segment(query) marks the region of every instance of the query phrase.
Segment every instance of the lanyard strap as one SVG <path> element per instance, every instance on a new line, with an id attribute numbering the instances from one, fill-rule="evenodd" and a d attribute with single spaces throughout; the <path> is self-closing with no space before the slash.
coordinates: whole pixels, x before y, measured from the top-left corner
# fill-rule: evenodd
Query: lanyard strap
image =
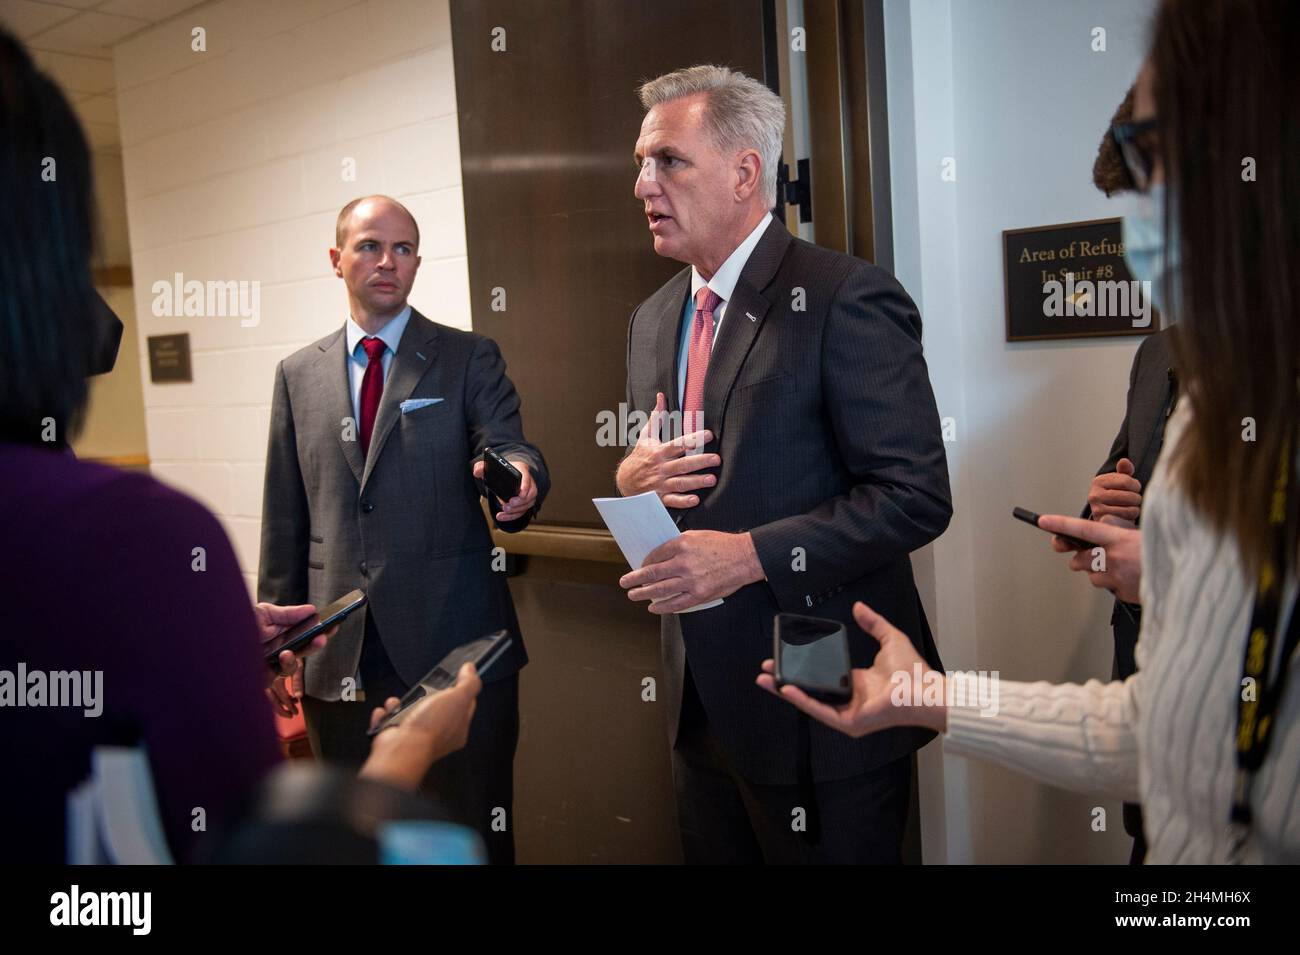
<path id="1" fill-rule="evenodd" d="M 1287 550 L 1287 530 L 1296 506 L 1295 468 L 1292 442 L 1288 439 L 1284 444 L 1269 506 L 1269 523 L 1273 539 L 1273 554 L 1259 569 L 1254 604 L 1243 662 L 1235 742 L 1237 774 L 1230 820 L 1234 832 L 1233 855 L 1237 860 L 1253 822 L 1250 800 L 1251 785 L 1268 752 L 1276 712 L 1286 686 L 1290 660 L 1300 639 L 1300 613 L 1294 608 L 1284 637 L 1278 666 L 1275 673 L 1271 665 L 1282 620 L 1282 591 L 1291 562 Z"/>

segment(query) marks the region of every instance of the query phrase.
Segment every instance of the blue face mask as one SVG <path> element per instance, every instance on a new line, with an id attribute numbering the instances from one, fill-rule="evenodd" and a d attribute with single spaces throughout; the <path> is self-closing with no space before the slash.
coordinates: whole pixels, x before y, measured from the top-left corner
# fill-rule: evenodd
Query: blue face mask
<path id="1" fill-rule="evenodd" d="M 1141 282 L 1149 282 L 1151 302 L 1161 312 L 1166 326 L 1177 320 L 1181 278 L 1178 233 L 1176 215 L 1171 221 L 1171 249 L 1166 248 L 1164 229 L 1166 198 L 1165 184 L 1159 183 L 1151 186 L 1147 195 L 1141 199 L 1138 211 L 1123 218 L 1124 256 L 1133 278 Z M 1166 281 L 1174 298 L 1173 302 L 1165 302 Z"/>

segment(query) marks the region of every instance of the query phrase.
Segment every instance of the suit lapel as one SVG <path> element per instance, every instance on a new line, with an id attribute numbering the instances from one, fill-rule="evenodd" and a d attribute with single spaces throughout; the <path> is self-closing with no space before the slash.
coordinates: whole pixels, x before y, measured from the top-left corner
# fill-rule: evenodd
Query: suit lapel
<path id="1" fill-rule="evenodd" d="M 389 436 L 400 415 L 400 403 L 409 397 L 431 364 L 435 352 L 434 347 L 437 335 L 436 326 L 413 309 L 400 341 L 385 383 L 371 438 L 371 445 L 360 482 L 363 488 L 370 476 Z"/>
<path id="2" fill-rule="evenodd" d="M 678 375 L 679 333 L 690 287 L 691 271 L 688 267 L 674 279 L 667 295 L 668 304 L 660 314 L 658 327 L 656 351 L 657 361 L 655 381 L 656 390 L 664 393 L 669 413 L 681 411 L 678 393 Z"/>
<path id="3" fill-rule="evenodd" d="M 1131 402 L 1130 419 L 1130 458 L 1134 464 L 1136 477 L 1145 488 L 1154 469 L 1156 455 L 1152 453 L 1163 441 L 1156 439 L 1162 434 L 1165 423 L 1165 411 L 1175 391 L 1173 366 L 1174 360 L 1172 335 L 1162 331 L 1146 341 L 1142 347 L 1141 363 L 1143 367 L 1153 369 L 1142 376 Z M 1135 446 L 1133 439 L 1136 434 L 1143 443 L 1140 447 Z"/>
<path id="4" fill-rule="evenodd" d="M 344 419 L 355 419 L 355 413 L 352 403 L 345 330 L 341 328 L 338 333 L 320 346 L 323 353 L 317 364 L 319 372 L 318 385 L 321 407 L 329 409 L 330 428 L 335 431 L 344 457 L 359 484 L 365 467 L 360 449 L 359 424 L 349 429 L 344 428 Z"/>
<path id="5" fill-rule="evenodd" d="M 1157 437 L 1165 426 L 1164 414 L 1165 408 L 1170 399 L 1173 386 L 1170 369 L 1165 366 L 1163 387 L 1150 389 L 1142 398 L 1140 409 L 1135 405 L 1131 433 L 1142 436 L 1143 444 L 1130 448 L 1130 457 L 1134 464 L 1134 475 L 1144 486 L 1148 483 L 1154 469 L 1155 457 L 1151 452 L 1157 446 Z"/>
<path id="6" fill-rule="evenodd" d="M 744 268 L 729 301 L 709 361 L 705 382 L 703 409 L 703 427 L 713 432 L 714 440 L 706 450 L 716 451 L 719 446 L 723 414 L 730 391 L 772 304 L 771 300 L 764 295 L 791 243 L 790 233 L 779 220 L 774 219 L 758 242 Z"/>

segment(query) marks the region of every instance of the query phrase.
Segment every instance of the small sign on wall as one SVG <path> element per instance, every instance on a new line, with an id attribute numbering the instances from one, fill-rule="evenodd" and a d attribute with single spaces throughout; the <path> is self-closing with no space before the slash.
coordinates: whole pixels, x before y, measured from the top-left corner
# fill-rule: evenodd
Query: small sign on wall
<path id="1" fill-rule="evenodd" d="M 1003 231 L 1007 341 L 1016 341 L 1148 334 L 1159 329 L 1159 315 L 1151 304 L 1149 284 L 1135 281 L 1124 262 L 1121 219 L 1114 218 Z"/>
<path id="2" fill-rule="evenodd" d="M 155 383 L 192 382 L 190 345 L 188 333 L 179 333 L 159 336 L 148 336 L 147 342 L 151 381 Z"/>

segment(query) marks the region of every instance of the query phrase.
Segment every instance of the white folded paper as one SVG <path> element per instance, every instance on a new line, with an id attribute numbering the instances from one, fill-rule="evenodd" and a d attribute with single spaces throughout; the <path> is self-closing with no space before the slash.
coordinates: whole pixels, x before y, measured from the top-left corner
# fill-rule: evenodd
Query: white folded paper
<path id="1" fill-rule="evenodd" d="M 652 491 L 629 497 L 595 498 L 593 502 L 632 569 L 639 569 L 650 552 L 668 541 L 680 536 L 680 532 L 657 494 Z M 721 598 L 680 611 L 686 613 L 714 607 L 723 603 Z"/>

